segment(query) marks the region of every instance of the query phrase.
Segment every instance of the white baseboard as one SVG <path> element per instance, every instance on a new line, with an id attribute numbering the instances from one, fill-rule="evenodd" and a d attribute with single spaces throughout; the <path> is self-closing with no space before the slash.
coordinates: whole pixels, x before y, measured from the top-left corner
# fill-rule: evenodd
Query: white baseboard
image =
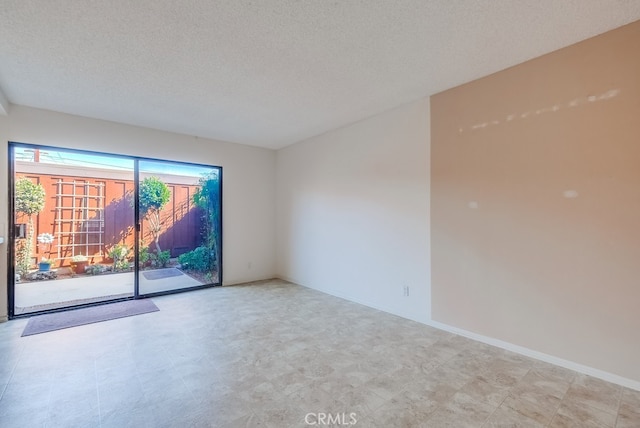
<path id="1" fill-rule="evenodd" d="M 474 340 L 494 346 L 523 355 L 529 357 L 546 362 L 613 383 L 635 390 L 640 391 L 640 382 L 584 365 L 540 352 L 524 347 L 497 339 L 485 336 L 459 328 L 432 320 L 426 323 L 435 328 L 453 333 Z"/>
<path id="2" fill-rule="evenodd" d="M 550 355 L 524 347 L 497 339 L 485 336 L 459 328 L 432 320 L 426 321 L 407 317 L 384 308 L 338 292 L 310 287 L 302 284 L 294 278 L 291 278 L 284 275 L 278 275 L 277 278 L 308 288 L 379 310 L 385 312 L 421 323 L 442 330 L 484 343 L 552 364 L 572 370 L 632 389 L 640 392 L 640 382 L 571 361 Z"/>
<path id="3" fill-rule="evenodd" d="M 223 286 L 229 286 L 246 284 L 254 282 L 263 281 L 264 281 L 277 278 L 274 274 L 273 276 L 263 277 L 258 277 L 234 278 L 230 280 L 228 280 L 224 279 L 222 285 Z"/>
<path id="4" fill-rule="evenodd" d="M 277 278 L 313 290 L 336 297 L 381 311 L 392 315 L 411 320 L 422 324 L 426 324 L 425 319 L 419 319 L 403 313 L 399 313 L 388 307 L 384 307 L 374 303 L 334 290 L 318 288 L 308 286 L 293 278 L 282 275 L 278 275 Z"/>

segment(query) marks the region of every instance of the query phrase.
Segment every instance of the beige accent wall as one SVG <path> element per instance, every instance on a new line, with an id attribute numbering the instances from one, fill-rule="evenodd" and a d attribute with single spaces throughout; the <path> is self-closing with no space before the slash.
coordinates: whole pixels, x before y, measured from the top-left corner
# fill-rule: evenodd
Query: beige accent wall
<path id="1" fill-rule="evenodd" d="M 432 316 L 433 320 L 635 380 L 640 382 L 640 21 L 431 97 L 431 120 Z"/>

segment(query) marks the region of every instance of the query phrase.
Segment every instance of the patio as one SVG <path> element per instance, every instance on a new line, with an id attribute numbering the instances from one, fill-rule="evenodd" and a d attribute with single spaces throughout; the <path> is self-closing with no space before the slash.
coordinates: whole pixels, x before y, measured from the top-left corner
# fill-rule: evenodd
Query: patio
<path id="1" fill-rule="evenodd" d="M 57 308 L 71 305 L 109 300 L 133 295 L 134 283 L 134 272 L 129 272 L 90 276 L 85 275 L 73 278 L 16 283 L 15 291 L 15 314 L 19 315 L 31 312 Z M 202 285 L 201 282 L 175 268 L 165 268 L 141 272 L 139 282 L 140 294 L 147 294 L 191 287 Z"/>

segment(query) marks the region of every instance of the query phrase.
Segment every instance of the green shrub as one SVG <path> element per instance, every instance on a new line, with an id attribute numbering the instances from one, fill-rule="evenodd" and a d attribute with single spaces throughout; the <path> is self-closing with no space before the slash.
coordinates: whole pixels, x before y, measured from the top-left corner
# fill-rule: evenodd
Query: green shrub
<path id="1" fill-rule="evenodd" d="M 178 259 L 184 270 L 191 270 L 203 272 L 207 272 L 211 269 L 212 261 L 211 250 L 203 245 L 189 252 L 180 255 Z"/>
<path id="2" fill-rule="evenodd" d="M 128 258 L 130 250 L 126 245 L 122 244 L 117 244 L 111 248 L 108 253 L 108 256 L 113 259 L 113 267 L 114 271 L 123 270 L 127 270 L 129 267 L 129 263 Z"/>
<path id="3" fill-rule="evenodd" d="M 103 273 L 107 271 L 107 266 L 106 266 L 99 264 L 95 264 L 87 267 L 86 272 L 87 274 L 92 275 L 98 275 Z"/>
<path id="4" fill-rule="evenodd" d="M 220 229 L 221 225 L 220 221 L 221 185 L 220 178 L 217 172 L 213 172 L 207 176 L 200 179 L 199 186 L 194 193 L 192 199 L 195 206 L 201 209 L 202 217 L 202 234 L 203 240 L 202 245 L 208 247 L 211 251 L 209 257 L 209 266 L 206 270 L 217 270 L 217 264 L 220 247 Z"/>
<path id="5" fill-rule="evenodd" d="M 170 259 L 170 251 L 168 250 L 158 252 L 149 254 L 150 257 L 152 262 L 152 265 L 156 267 L 165 267 L 167 266 Z"/>
<path id="6" fill-rule="evenodd" d="M 149 247 L 140 245 L 139 250 L 139 261 L 140 265 L 143 265 L 147 263 L 150 259 Z"/>

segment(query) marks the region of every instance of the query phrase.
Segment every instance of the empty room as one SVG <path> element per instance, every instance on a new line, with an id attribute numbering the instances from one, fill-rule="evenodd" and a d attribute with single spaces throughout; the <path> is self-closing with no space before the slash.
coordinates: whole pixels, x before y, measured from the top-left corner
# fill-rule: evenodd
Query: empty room
<path id="1" fill-rule="evenodd" d="M 564 0 L 172 1 L 2 0 L 0 8 L 0 222 L 0 426 L 5 427 L 465 427 L 640 427 L 640 0 Z"/>

